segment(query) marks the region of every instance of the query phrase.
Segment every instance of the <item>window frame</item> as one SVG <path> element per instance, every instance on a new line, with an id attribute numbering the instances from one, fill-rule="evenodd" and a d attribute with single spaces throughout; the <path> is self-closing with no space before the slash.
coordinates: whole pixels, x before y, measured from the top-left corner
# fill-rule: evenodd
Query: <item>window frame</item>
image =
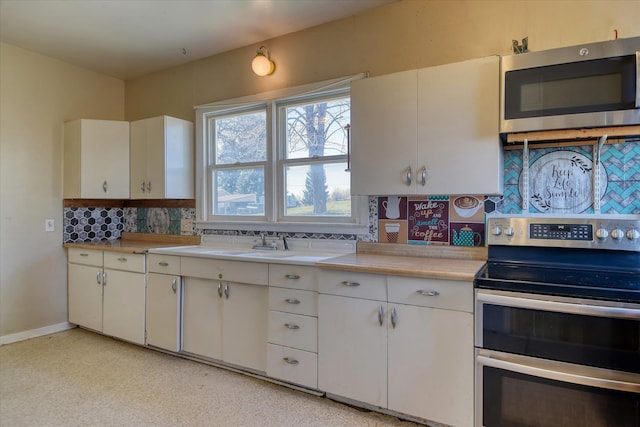
<path id="1" fill-rule="evenodd" d="M 368 234 L 369 205 L 367 196 L 351 196 L 351 217 L 311 216 L 286 216 L 284 208 L 286 191 L 282 162 L 287 147 L 283 137 L 285 129 L 278 126 L 278 109 L 288 105 L 293 105 L 315 100 L 328 99 L 350 94 L 350 81 L 354 78 L 350 78 L 344 83 L 330 87 L 296 93 L 295 88 L 283 91 L 295 93 L 287 96 L 273 96 L 266 100 L 264 96 L 243 98 L 240 102 L 226 101 L 196 108 L 196 226 L 201 229 L 321 233 Z M 213 215 L 213 171 L 210 167 L 214 159 L 214 148 L 209 138 L 211 134 L 211 119 L 244 112 L 255 111 L 265 107 L 267 123 L 267 160 L 265 166 L 265 216 Z M 338 159 L 349 158 L 349 154 L 334 156 L 324 156 L 322 163 L 326 164 L 328 158 Z M 308 164 L 309 158 L 300 159 Z M 356 78 L 363 78 L 359 74 Z"/>

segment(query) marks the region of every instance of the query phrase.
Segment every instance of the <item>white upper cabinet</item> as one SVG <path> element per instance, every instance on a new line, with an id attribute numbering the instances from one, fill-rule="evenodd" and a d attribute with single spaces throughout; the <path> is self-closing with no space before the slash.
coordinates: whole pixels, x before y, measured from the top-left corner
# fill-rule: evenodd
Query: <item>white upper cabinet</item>
<path id="1" fill-rule="evenodd" d="M 352 116 L 352 193 L 360 195 L 419 194 L 441 195 L 458 194 L 498 194 L 502 192 L 502 151 L 499 138 L 499 57 L 493 56 L 439 66 L 396 73 L 354 82 L 351 90 Z"/>
<path id="2" fill-rule="evenodd" d="M 160 199 L 164 198 L 187 199 L 194 198 L 194 156 L 193 123 L 165 115 L 131 122 L 130 154 L 131 158 L 131 199 Z"/>
<path id="3" fill-rule="evenodd" d="M 352 82 L 351 91 L 351 193 L 359 195 L 401 194 L 412 194 L 416 192 L 414 174 L 417 168 L 416 148 L 417 142 L 417 70 L 412 70 Z"/>
<path id="4" fill-rule="evenodd" d="M 82 119 L 64 123 L 64 181 L 63 198 L 125 199 L 129 197 L 129 123 L 121 121 L 93 120 Z"/>

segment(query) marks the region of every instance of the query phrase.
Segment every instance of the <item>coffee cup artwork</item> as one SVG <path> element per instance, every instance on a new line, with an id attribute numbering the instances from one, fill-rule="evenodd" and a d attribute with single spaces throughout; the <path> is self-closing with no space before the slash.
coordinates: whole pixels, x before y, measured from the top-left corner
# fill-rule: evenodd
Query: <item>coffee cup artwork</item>
<path id="1" fill-rule="evenodd" d="M 400 223 L 388 223 L 384 224 L 387 240 L 387 242 L 392 243 L 397 243 L 400 230 Z"/>
<path id="2" fill-rule="evenodd" d="M 400 197 L 396 196 L 389 196 L 386 200 L 381 203 L 385 210 L 385 214 L 386 218 L 391 219 L 398 219 L 400 216 Z"/>
<path id="3" fill-rule="evenodd" d="M 468 218 L 472 216 L 477 212 L 483 207 L 483 202 L 477 198 L 472 196 L 461 196 L 454 199 L 453 204 L 455 212 L 461 217 Z"/>

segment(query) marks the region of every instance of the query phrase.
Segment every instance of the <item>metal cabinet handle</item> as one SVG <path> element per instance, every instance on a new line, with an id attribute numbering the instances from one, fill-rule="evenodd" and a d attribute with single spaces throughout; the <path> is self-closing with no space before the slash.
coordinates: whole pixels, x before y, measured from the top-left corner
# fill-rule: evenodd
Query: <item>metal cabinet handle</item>
<path id="1" fill-rule="evenodd" d="M 147 192 L 150 193 L 152 188 L 151 182 L 149 180 L 147 183 Z"/>
<path id="2" fill-rule="evenodd" d="M 86 257 L 90 255 L 87 253 L 80 253 L 81 258 L 82 257 Z"/>
<path id="3" fill-rule="evenodd" d="M 97 283 L 100 285 L 102 285 L 101 280 L 101 272 L 97 272 L 96 279 Z"/>
<path id="4" fill-rule="evenodd" d="M 141 184 L 141 187 L 140 188 L 143 193 L 145 192 L 145 183 L 144 180 Z"/>
<path id="5" fill-rule="evenodd" d="M 224 292 L 226 299 L 229 299 L 230 291 L 230 287 L 228 283 L 226 283 L 224 288 Z"/>
<path id="6" fill-rule="evenodd" d="M 125 257 L 119 257 L 117 260 L 121 262 L 127 262 L 127 258 Z"/>
<path id="7" fill-rule="evenodd" d="M 222 298 L 223 292 L 223 286 L 221 282 L 219 282 L 218 287 L 218 294 L 220 298 Z"/>
<path id="8" fill-rule="evenodd" d="M 420 170 L 420 182 L 422 186 L 425 186 L 426 184 L 426 166 L 423 166 Z"/>
<path id="9" fill-rule="evenodd" d="M 171 288 L 172 288 L 173 293 L 176 293 L 177 291 L 177 278 L 174 278 L 172 282 Z"/>
<path id="10" fill-rule="evenodd" d="M 441 294 L 437 291 L 431 290 L 417 290 L 416 293 L 417 293 L 424 296 L 437 296 Z"/>
<path id="11" fill-rule="evenodd" d="M 289 329 L 294 330 L 300 329 L 300 326 L 295 324 L 285 323 L 284 326 Z"/>
<path id="12" fill-rule="evenodd" d="M 288 357 L 284 357 L 283 360 L 287 363 L 293 365 L 298 365 L 299 363 L 299 361 L 293 358 Z"/>
<path id="13" fill-rule="evenodd" d="M 288 279 L 295 280 L 301 279 L 300 278 L 300 276 L 295 274 L 288 274 L 284 276 Z"/>
<path id="14" fill-rule="evenodd" d="M 163 267 L 167 267 L 169 264 L 166 262 L 158 262 L 159 265 Z"/>
<path id="15" fill-rule="evenodd" d="M 300 301 L 298 299 L 286 298 L 285 301 L 286 303 L 291 304 L 300 304 Z"/>
<path id="16" fill-rule="evenodd" d="M 102 273 L 102 285 L 105 286 L 106 286 L 107 282 L 107 273 L 108 272 L 104 271 Z"/>
<path id="17" fill-rule="evenodd" d="M 106 179 L 103 183 L 103 187 L 102 187 L 104 192 L 106 193 L 108 189 L 108 185 Z"/>
<path id="18" fill-rule="evenodd" d="M 351 287 L 355 287 L 360 286 L 360 283 L 356 282 L 346 281 L 342 281 L 341 284 L 345 286 Z"/>
<path id="19" fill-rule="evenodd" d="M 406 169 L 406 171 L 405 182 L 407 186 L 410 186 L 412 183 L 412 170 L 410 166 Z"/>
<path id="20" fill-rule="evenodd" d="M 380 326 L 383 326 L 384 318 L 384 309 L 382 305 L 380 305 L 378 312 L 378 319 Z"/>
<path id="21" fill-rule="evenodd" d="M 390 316 L 392 325 L 395 330 L 397 323 L 397 311 L 394 307 L 391 311 L 391 315 Z"/>

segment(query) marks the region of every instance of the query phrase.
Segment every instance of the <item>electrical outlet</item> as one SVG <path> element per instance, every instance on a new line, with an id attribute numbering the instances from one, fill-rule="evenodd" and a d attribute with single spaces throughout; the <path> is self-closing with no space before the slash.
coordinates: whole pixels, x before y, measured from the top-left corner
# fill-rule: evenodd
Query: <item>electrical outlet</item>
<path id="1" fill-rule="evenodd" d="M 54 219 L 46 219 L 45 222 L 45 231 L 47 232 L 51 232 L 55 231 Z"/>
<path id="2" fill-rule="evenodd" d="M 192 234 L 193 232 L 193 220 L 189 219 L 182 219 L 181 222 L 181 234 Z"/>

